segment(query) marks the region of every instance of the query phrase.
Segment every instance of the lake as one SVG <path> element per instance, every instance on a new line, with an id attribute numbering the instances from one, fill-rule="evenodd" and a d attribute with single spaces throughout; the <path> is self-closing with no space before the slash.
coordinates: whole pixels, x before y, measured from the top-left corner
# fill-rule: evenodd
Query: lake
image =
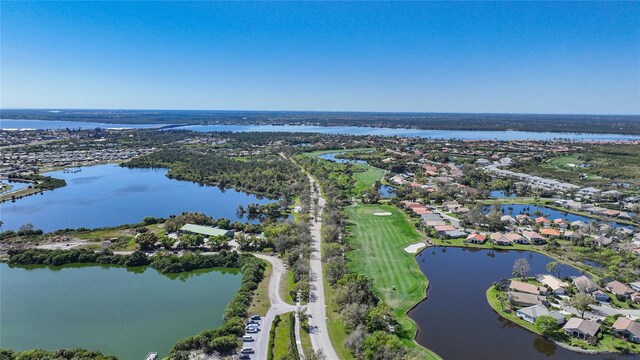
<path id="1" fill-rule="evenodd" d="M 347 159 L 335 157 L 343 154 L 346 152 L 334 152 L 332 153 L 325 153 L 318 156 L 318 158 L 338 163 L 342 163 L 363 164 L 367 164 L 367 162 L 363 160 L 355 159 Z"/>
<path id="2" fill-rule="evenodd" d="M 18 350 L 41 348 L 49 350 L 78 347 L 95 350 L 124 359 L 142 359 L 151 351 L 158 352 L 161 357 L 166 356 L 173 345 L 180 339 L 197 334 L 203 330 L 220 326 L 224 309 L 240 287 L 241 275 L 236 269 L 201 270 L 167 277 L 150 268 L 128 268 L 109 266 L 73 266 L 52 268 L 40 267 L 31 268 L 13 267 L 0 263 L 0 295 L 2 304 L 0 342 L 3 348 Z"/>
<path id="3" fill-rule="evenodd" d="M 504 214 L 512 215 L 513 216 L 521 214 L 528 214 L 533 218 L 537 217 L 534 213 L 541 213 L 541 216 L 547 217 L 549 220 L 553 220 L 557 218 L 563 218 L 570 222 L 577 221 L 579 220 L 588 223 L 594 221 L 598 222 L 599 220 L 571 213 L 561 211 L 543 206 L 524 204 L 501 204 L 501 209 Z M 633 226 L 619 223 L 611 221 L 607 223 L 614 227 L 621 227 L 633 229 Z M 486 205 L 483 209 L 484 213 L 490 211 L 492 207 Z"/>
<path id="4" fill-rule="evenodd" d="M 0 183 L 5 184 L 12 185 L 11 189 L 9 189 L 5 191 L 0 192 L 0 194 L 4 194 L 10 192 L 14 192 L 27 188 L 32 184 L 28 182 L 21 182 L 9 180 L 1 180 Z"/>
<path id="5" fill-rule="evenodd" d="M 564 139 L 585 141 L 590 140 L 608 141 L 640 139 L 640 136 L 634 136 L 622 134 L 597 134 L 575 133 L 534 132 L 516 131 L 476 131 L 454 130 L 428 130 L 401 128 L 383 128 L 348 126 L 329 126 L 277 125 L 192 125 L 175 128 L 203 132 L 292 132 L 299 133 L 304 132 L 330 134 L 364 135 L 385 136 L 396 136 L 441 139 L 480 140 L 543 140 Z"/>
<path id="6" fill-rule="evenodd" d="M 110 123 L 88 122 L 66 121 L 24 120 L 18 120 L 0 119 L 0 129 L 4 130 L 25 129 L 50 130 L 70 128 L 75 130 L 80 129 L 84 130 L 100 128 L 105 129 L 139 129 L 156 128 L 165 125 L 151 124 L 114 124 Z"/>
<path id="7" fill-rule="evenodd" d="M 17 200 L 0 204 L 0 209 L 4 223 L 3 230 L 18 229 L 22 224 L 31 223 L 37 228 L 47 232 L 59 229 L 84 227 L 88 228 L 107 227 L 140 222 L 145 216 L 166 217 L 184 212 L 201 212 L 216 218 L 229 218 L 232 222 L 244 219 L 235 214 L 239 204 L 245 207 L 251 203 L 265 204 L 273 201 L 231 189 L 222 190 L 217 187 L 199 185 L 195 183 L 170 179 L 165 176 L 167 169 L 131 169 L 109 164 L 83 167 L 80 172 L 72 173 L 61 171 L 52 172 L 47 175 L 66 180 L 67 186 Z"/>
<path id="8" fill-rule="evenodd" d="M 577 359 L 639 359 L 640 356 L 625 357 L 614 355 L 588 355 L 574 352 L 561 348 L 539 336 L 517 326 L 495 313 L 486 300 L 486 290 L 495 282 L 511 276 L 515 260 L 524 257 L 529 261 L 532 270 L 530 274 L 546 273 L 545 265 L 554 260 L 534 252 L 504 251 L 456 248 L 430 247 L 422 251 L 416 258 L 422 271 L 428 279 L 430 284 L 426 299 L 409 312 L 409 316 L 417 323 L 418 329 L 416 342 L 434 351 L 444 359 L 525 359 L 529 360 L 542 359 L 572 360 Z M 560 264 L 560 276 L 580 275 L 576 269 Z"/>

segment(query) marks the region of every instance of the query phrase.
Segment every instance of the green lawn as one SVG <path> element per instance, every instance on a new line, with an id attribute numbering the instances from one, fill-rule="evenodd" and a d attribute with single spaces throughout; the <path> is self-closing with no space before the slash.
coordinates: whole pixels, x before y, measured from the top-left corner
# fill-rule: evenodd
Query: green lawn
<path id="1" fill-rule="evenodd" d="M 285 358 L 291 351 L 292 346 L 297 346 L 294 344 L 292 344 L 290 331 L 291 327 L 290 320 L 291 322 L 290 313 L 280 314 L 280 320 L 277 325 L 275 329 L 275 343 L 269 345 L 272 346 L 274 358 L 276 360 Z"/>
<path id="2" fill-rule="evenodd" d="M 279 289 L 281 297 L 286 303 L 294 305 L 295 303 L 292 297 L 291 292 L 295 290 L 295 285 L 293 276 L 293 272 L 287 270 L 285 274 L 282 276 L 281 283 Z"/>
<path id="3" fill-rule="evenodd" d="M 374 293 L 392 307 L 404 331 L 399 335 L 410 348 L 420 348 L 413 340 L 416 332 L 416 324 L 405 314 L 409 309 L 424 298 L 428 282 L 424 275 L 419 268 L 414 256 L 405 252 L 402 248 L 421 241 L 422 237 L 415 229 L 403 213 L 393 206 L 381 205 L 355 205 L 345 209 L 350 222 L 348 239 L 350 246 L 353 250 L 347 253 L 349 260 L 349 267 L 352 272 L 365 274 L 373 280 Z M 376 216 L 372 214 L 379 211 L 384 212 L 391 212 L 392 216 Z M 424 352 L 428 358 L 437 358 L 436 354 Z"/>

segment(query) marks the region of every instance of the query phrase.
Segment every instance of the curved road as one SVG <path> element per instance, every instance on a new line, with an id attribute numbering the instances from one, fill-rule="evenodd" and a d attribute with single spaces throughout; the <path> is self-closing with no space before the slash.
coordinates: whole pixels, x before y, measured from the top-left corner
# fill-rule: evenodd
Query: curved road
<path id="1" fill-rule="evenodd" d="M 309 321 L 311 343 L 315 351 L 322 351 L 328 360 L 337 360 L 339 358 L 332 345 L 330 340 L 327 326 L 322 265 L 321 258 L 321 241 L 322 211 L 325 205 L 325 199 L 318 192 L 314 190 L 315 180 L 307 173 L 310 181 L 311 191 L 311 214 L 313 214 L 315 204 L 314 199 L 318 198 L 318 215 L 315 222 L 312 220 L 310 231 L 312 236 L 310 264 L 310 287 L 312 292 L 307 309 L 310 316 Z"/>
<path id="2" fill-rule="evenodd" d="M 255 337 L 255 341 L 251 343 L 244 343 L 248 346 L 252 346 L 255 352 L 252 358 L 257 359 L 267 359 L 269 340 L 269 334 L 275 315 L 291 312 L 298 312 L 298 306 L 288 304 L 281 299 L 279 289 L 282 276 L 286 270 L 283 263 L 278 257 L 261 254 L 253 254 L 257 257 L 270 262 L 272 266 L 272 272 L 269 280 L 268 295 L 271 303 L 271 307 L 267 313 L 260 321 L 260 332 Z"/>

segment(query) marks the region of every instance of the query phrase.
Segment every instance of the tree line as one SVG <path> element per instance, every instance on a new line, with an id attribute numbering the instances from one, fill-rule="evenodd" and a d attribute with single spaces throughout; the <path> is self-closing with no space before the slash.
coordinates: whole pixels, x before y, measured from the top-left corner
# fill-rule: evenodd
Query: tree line
<path id="1" fill-rule="evenodd" d="M 165 149 L 130 160 L 121 166 L 133 168 L 169 168 L 168 177 L 179 180 L 193 181 L 201 184 L 217 186 L 222 189 L 232 188 L 257 194 L 272 198 L 278 197 L 285 198 L 292 198 L 300 191 L 304 180 L 299 170 L 290 162 L 276 155 L 269 155 L 259 158 L 250 158 L 246 161 L 224 156 L 217 154 L 210 154 L 179 148 L 175 149 Z"/>

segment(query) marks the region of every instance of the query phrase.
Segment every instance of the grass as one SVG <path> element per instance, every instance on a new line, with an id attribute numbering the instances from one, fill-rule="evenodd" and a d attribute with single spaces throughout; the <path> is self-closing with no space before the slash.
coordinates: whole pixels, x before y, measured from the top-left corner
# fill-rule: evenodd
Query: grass
<path id="1" fill-rule="evenodd" d="M 408 347 L 426 350 L 415 343 L 416 324 L 405 314 L 408 310 L 424 298 L 428 282 L 424 275 L 419 268 L 414 256 L 405 252 L 402 248 L 421 241 L 422 237 L 403 213 L 393 206 L 381 205 L 355 205 L 345 209 L 350 222 L 348 239 L 350 246 L 353 250 L 347 253 L 350 271 L 365 274 L 373 280 L 373 289 L 376 295 L 392 308 L 403 329 L 398 335 Z M 372 214 L 379 211 L 390 212 L 392 216 L 376 216 Z M 425 351 L 425 357 L 430 358 L 438 358 L 435 354 Z"/>
<path id="2" fill-rule="evenodd" d="M 281 297 L 287 304 L 295 305 L 295 302 L 291 295 L 295 288 L 295 285 L 293 276 L 293 272 L 287 270 L 283 277 L 282 275 L 280 286 L 279 284 L 279 289 Z"/>
<path id="3" fill-rule="evenodd" d="M 268 290 L 270 275 L 271 277 L 272 267 L 271 263 L 265 261 L 266 265 L 264 276 L 257 289 L 255 290 L 251 305 L 249 306 L 248 311 L 249 314 L 256 314 L 261 316 L 265 316 L 269 309 L 271 305 L 268 294 Z"/>
<path id="4" fill-rule="evenodd" d="M 356 181 L 354 188 L 354 193 L 360 193 L 366 188 L 374 185 L 378 181 L 382 180 L 385 174 L 385 170 L 367 165 L 361 164 L 357 166 L 360 169 L 366 169 L 363 171 L 354 173 L 353 177 Z"/>
<path id="5" fill-rule="evenodd" d="M 308 330 L 308 328 L 305 328 L 301 326 L 300 336 L 300 340 L 302 348 L 305 354 L 309 353 L 314 351 L 311 342 L 310 336 Z"/>
<path id="6" fill-rule="evenodd" d="M 275 329 L 275 342 L 273 345 L 273 354 L 275 360 L 282 359 L 288 355 L 291 351 L 291 347 L 296 345 L 291 342 L 290 330 L 291 326 L 290 322 L 291 320 L 289 313 L 285 313 L 280 315 L 280 320 L 277 325 Z"/>

